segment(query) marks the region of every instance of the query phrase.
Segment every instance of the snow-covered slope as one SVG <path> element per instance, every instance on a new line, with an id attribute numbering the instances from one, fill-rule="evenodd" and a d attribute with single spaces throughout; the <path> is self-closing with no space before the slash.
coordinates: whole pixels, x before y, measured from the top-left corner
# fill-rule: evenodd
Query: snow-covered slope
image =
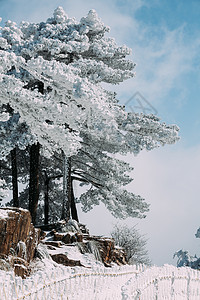
<path id="1" fill-rule="evenodd" d="M 99 263 L 95 262 L 90 254 L 90 264 L 91 268 L 75 267 L 73 268 L 61 266 L 53 262 L 46 258 L 41 261 L 34 267 L 39 270 L 26 279 L 22 279 L 19 277 L 14 277 L 13 273 L 0 271 L 0 300 L 30 299 L 47 300 L 53 299 L 62 300 L 68 299 L 73 300 L 84 300 L 125 299 L 131 299 L 150 300 L 156 299 L 160 300 L 165 299 L 173 299 L 178 300 L 185 299 L 196 300 L 200 299 L 200 280 L 199 271 L 188 268 L 177 268 L 173 266 L 166 265 L 162 267 L 155 267 L 147 268 L 143 266 L 114 266 L 111 268 L 106 268 Z"/>

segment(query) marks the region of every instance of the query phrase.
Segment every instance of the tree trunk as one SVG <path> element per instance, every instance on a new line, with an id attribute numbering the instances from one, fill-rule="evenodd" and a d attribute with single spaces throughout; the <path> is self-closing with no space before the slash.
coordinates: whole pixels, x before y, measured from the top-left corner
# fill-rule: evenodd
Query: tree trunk
<path id="1" fill-rule="evenodd" d="M 16 149 L 15 147 L 12 151 L 11 149 L 11 158 L 12 174 L 12 179 L 13 195 L 13 206 L 15 207 L 19 207 L 18 189 L 18 183 L 17 166 L 17 158 Z"/>
<path id="2" fill-rule="evenodd" d="M 39 165 L 40 149 L 40 145 L 38 142 L 37 144 L 33 144 L 30 148 L 30 172 L 29 193 L 29 210 L 31 214 L 33 223 L 35 226 L 36 221 L 37 209 L 39 197 Z M 42 82 L 38 81 L 39 82 L 34 82 L 33 86 L 31 86 L 31 81 L 27 86 L 27 88 L 31 89 L 32 87 L 33 89 L 37 88 L 39 93 L 44 94 L 44 85 Z"/>
<path id="3" fill-rule="evenodd" d="M 77 210 L 75 200 L 73 186 L 73 180 L 71 180 L 71 209 L 72 219 L 77 220 L 75 221 L 79 222 Z"/>
<path id="4" fill-rule="evenodd" d="M 63 151 L 63 198 L 62 215 L 62 219 L 65 219 L 67 222 L 70 218 L 71 198 L 71 158 L 67 158 Z"/>
<path id="5" fill-rule="evenodd" d="M 45 171 L 45 185 L 44 200 L 44 224 L 47 225 L 49 224 L 49 185 L 50 179 Z"/>
<path id="6" fill-rule="evenodd" d="M 30 149 L 30 173 L 29 192 L 29 210 L 31 214 L 33 224 L 37 223 L 36 222 L 36 216 L 38 203 L 39 197 L 39 154 L 40 146 L 38 142 L 37 144 L 33 144 Z"/>

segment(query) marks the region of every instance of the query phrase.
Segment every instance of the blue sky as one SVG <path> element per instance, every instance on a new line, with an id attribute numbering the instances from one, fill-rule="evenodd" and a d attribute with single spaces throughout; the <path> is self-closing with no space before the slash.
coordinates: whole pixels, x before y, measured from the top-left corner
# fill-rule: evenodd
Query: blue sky
<path id="1" fill-rule="evenodd" d="M 199 219 L 200 203 L 199 199 L 200 135 L 200 38 L 199 34 L 200 24 L 200 0 L 189 1 L 167 0 L 124 0 L 96 1 L 67 0 L 63 1 L 51 0 L 35 0 L 31 1 L 21 0 L 0 0 L 0 16 L 3 20 L 2 24 L 9 19 L 18 23 L 23 20 L 37 22 L 45 20 L 52 15 L 54 9 L 58 6 L 63 6 L 69 17 L 74 17 L 78 19 L 86 15 L 90 9 L 95 9 L 101 18 L 111 29 L 109 35 L 115 38 L 119 44 L 125 44 L 133 49 L 131 57 L 137 65 L 136 70 L 136 77 L 112 88 L 117 91 L 121 103 L 125 103 L 138 91 L 157 111 L 163 122 L 177 124 L 180 128 L 181 141 L 177 144 L 149 152 L 143 152 L 137 157 L 127 156 L 129 160 L 135 168 L 133 173 L 134 181 L 130 187 L 135 193 L 143 195 L 151 205 L 151 210 L 145 220 L 127 220 L 128 224 L 133 225 L 137 223 L 142 233 L 146 234 L 149 240 L 148 246 L 151 257 L 155 264 L 172 263 L 173 252 L 182 248 L 189 249 L 192 254 L 200 255 L 200 242 L 193 236 L 200 225 Z M 108 234 L 114 220 L 101 206 L 87 215 L 81 214 L 83 221 L 89 224 L 94 234 Z M 104 225 L 100 216 L 100 211 L 104 216 Z"/>

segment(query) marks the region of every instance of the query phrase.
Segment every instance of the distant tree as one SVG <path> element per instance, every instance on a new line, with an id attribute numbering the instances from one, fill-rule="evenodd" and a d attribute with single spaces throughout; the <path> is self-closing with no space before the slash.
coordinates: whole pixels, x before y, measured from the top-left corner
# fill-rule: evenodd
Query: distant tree
<path id="1" fill-rule="evenodd" d="M 182 250 L 178 250 L 180 251 L 175 252 L 173 258 L 177 257 L 177 267 L 182 267 L 186 266 L 191 267 L 191 268 L 200 270 L 200 256 L 199 258 L 195 255 L 196 256 L 191 256 L 188 251 L 185 251 L 181 249 Z M 198 228 L 196 235 L 195 233 L 196 238 L 200 238 L 200 228 Z"/>
<path id="2" fill-rule="evenodd" d="M 116 224 L 111 232 L 112 239 L 113 237 L 117 246 L 124 248 L 125 252 L 126 252 L 127 260 L 129 264 L 144 264 L 149 265 L 152 263 L 151 262 L 148 256 L 148 252 L 146 248 L 147 240 L 139 232 L 135 227 L 135 226 L 130 228 L 126 225 L 122 225 Z"/>

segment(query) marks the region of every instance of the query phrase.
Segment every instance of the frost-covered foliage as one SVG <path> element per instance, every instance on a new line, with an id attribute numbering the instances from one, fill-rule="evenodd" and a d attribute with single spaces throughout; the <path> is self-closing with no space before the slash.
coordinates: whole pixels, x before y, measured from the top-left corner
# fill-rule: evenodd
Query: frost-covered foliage
<path id="1" fill-rule="evenodd" d="M 124 132 L 126 151 L 128 152 L 132 152 L 137 155 L 141 150 L 145 149 L 147 150 L 151 150 L 160 146 L 164 146 L 166 144 L 173 144 L 179 139 L 178 134 L 179 128 L 175 125 L 167 125 L 164 123 L 160 123 L 160 119 L 156 116 L 152 115 L 146 115 L 134 113 L 128 113 L 126 119 L 124 119 L 120 125 L 120 129 Z"/>
<path id="2" fill-rule="evenodd" d="M 59 157 L 62 151 L 68 157 L 72 157 L 72 174 L 85 182 L 91 184 L 91 188 L 79 199 L 85 211 L 89 210 L 101 200 L 116 217 L 124 218 L 128 216 L 137 217 L 143 217 L 148 207 L 141 197 L 133 194 L 121 187 L 132 181 L 127 174 L 131 169 L 126 163 L 110 157 L 116 153 L 125 154 L 129 152 L 137 154 L 144 149 L 150 150 L 161 145 L 175 143 L 178 139 L 178 127 L 174 125 L 170 126 L 161 123 L 157 117 L 131 113 L 127 113 L 117 100 L 115 94 L 102 87 L 101 83 L 117 84 L 135 75 L 133 71 L 136 64 L 126 58 L 132 52 L 127 46 L 118 46 L 115 40 L 106 36 L 110 29 L 105 26 L 94 10 L 89 11 L 88 15 L 79 21 L 69 18 L 60 6 L 54 12 L 53 16 L 45 22 L 37 23 L 21 22 L 19 26 L 15 22 L 8 21 L 0 32 L 0 103 L 4 108 L 9 104 L 13 111 L 12 115 L 2 110 L 0 117 L 0 135 L 3 141 L 0 147 L 0 159 L 5 158 L 14 147 L 22 149 L 38 141 L 42 146 L 42 154 L 52 159 L 56 153 Z M 50 171 L 50 178 L 57 178 Z"/>
<path id="3" fill-rule="evenodd" d="M 195 235 L 196 238 L 200 238 L 200 227 L 199 229 L 198 227 L 197 232 Z"/>
<path id="4" fill-rule="evenodd" d="M 72 157 L 73 169 L 72 168 L 73 175 L 73 179 L 82 182 L 82 184 L 87 184 L 89 188 L 82 194 L 78 200 L 78 202 L 82 204 L 82 209 L 86 212 L 91 210 L 96 205 L 98 205 L 101 201 L 111 213 L 117 218 L 127 218 L 128 216 L 135 217 L 144 217 L 146 212 L 148 211 L 148 206 L 144 201 L 141 196 L 128 192 L 125 188 L 126 185 L 132 181 L 128 173 L 132 170 L 129 164 L 121 160 L 112 157 L 102 150 L 104 150 L 103 145 L 97 143 L 89 144 L 87 147 L 87 142 L 82 147 L 77 155 Z"/>
<path id="5" fill-rule="evenodd" d="M 0 201 L 8 195 L 6 188 L 6 184 L 4 180 L 0 179 Z"/>
<path id="6" fill-rule="evenodd" d="M 19 113 L 11 113 L 12 109 L 10 108 L 10 112 L 7 111 L 9 110 L 6 106 L 2 106 L 1 111 L 2 120 L 0 120 L 0 138 L 1 142 L 0 147 L 0 160 L 6 160 L 6 157 L 10 152 L 13 148 L 17 147 L 22 150 L 25 150 L 27 146 L 33 144 L 35 141 L 32 135 L 31 134 L 29 129 L 25 123 L 21 123 L 20 121 L 20 117 Z M 3 118 L 6 114 L 7 118 Z"/>
<path id="7" fill-rule="evenodd" d="M 187 266 L 192 268 L 195 269 L 200 269 L 200 258 L 197 258 L 197 256 L 191 256 L 188 251 L 180 250 L 174 254 L 174 258 L 176 257 L 178 258 L 177 263 L 177 267 L 183 267 Z"/>
<path id="8" fill-rule="evenodd" d="M 91 122 L 97 127 L 97 123 L 109 127 L 116 127 L 115 115 L 116 105 L 108 96 L 108 92 L 96 83 L 100 81 L 116 83 L 133 76 L 134 63 L 124 60 L 125 56 L 131 52 L 126 46 L 118 47 L 114 40 L 103 36 L 108 30 L 98 17 L 95 11 L 90 11 L 87 17 L 78 22 L 74 19 L 69 19 L 60 6 L 55 11 L 53 17 L 44 22 L 37 24 L 22 22 L 19 26 L 9 20 L 1 31 L 1 39 L 0 58 L 1 64 L 0 73 L 1 101 L 4 105 L 9 102 L 14 111 L 20 113 L 20 122 L 25 122 L 30 129 L 32 135 L 45 147 L 51 152 L 62 149 L 68 155 L 75 153 L 80 146 L 78 135 L 81 125 L 87 121 L 92 112 Z M 38 81 L 44 85 L 42 94 L 37 87 Z"/>
<path id="9" fill-rule="evenodd" d="M 182 267 L 186 266 L 190 267 L 194 269 L 200 270 L 200 258 L 199 258 L 195 255 L 196 256 L 191 256 L 188 251 L 180 250 L 176 252 L 175 252 L 173 257 L 175 258 L 176 257 L 178 258 L 177 263 L 177 267 Z M 200 236 L 200 228 L 198 228 L 196 235 L 195 233 L 196 238 L 199 238 Z"/>
<path id="10" fill-rule="evenodd" d="M 118 46 L 113 39 L 105 37 L 105 33 L 109 30 L 98 17 L 95 11 L 91 10 L 86 17 L 78 21 L 68 18 L 62 8 L 58 7 L 55 11 L 53 17 L 44 22 L 38 24 L 23 22 L 18 26 L 9 20 L 1 31 L 1 41 L 0 56 L 1 66 L 0 71 L 1 103 L 10 103 L 14 111 L 20 113 L 20 122 L 25 122 L 32 133 L 42 145 L 52 151 L 63 149 L 69 156 L 80 147 L 78 135 L 83 123 L 90 121 L 90 130 L 94 129 L 96 134 L 96 127 L 106 128 L 108 136 L 117 129 L 128 130 L 127 141 L 131 135 L 131 131 L 136 130 L 136 135 L 144 136 L 141 144 L 148 144 L 146 148 L 154 148 L 149 145 L 151 139 L 155 144 L 157 139 L 163 144 L 172 140 L 170 130 L 174 132 L 174 136 L 177 135 L 177 128 L 168 128 L 168 133 L 160 126 L 161 131 L 158 135 L 158 119 L 136 115 L 133 121 L 116 102 L 114 94 L 103 89 L 98 83 L 103 82 L 115 84 L 135 75 L 132 71 L 136 64 L 124 58 L 132 51 L 125 46 Z M 39 92 L 38 81 L 43 84 L 43 93 Z M 119 129 L 119 119 L 123 119 L 121 127 Z M 145 130 L 150 124 L 150 129 L 145 135 Z M 145 137 L 152 132 L 153 138 Z M 131 139 L 130 149 L 134 141 Z M 153 131 L 157 130 L 157 136 Z"/>
<path id="11" fill-rule="evenodd" d="M 113 154 L 118 153 L 125 154 L 129 152 L 137 154 L 144 149 L 150 150 L 166 143 L 174 143 L 177 139 L 177 134 L 178 130 L 176 126 L 169 126 L 160 123 L 158 118 L 154 116 L 147 116 L 130 113 L 124 118 L 118 119 L 119 129 L 110 131 L 106 129 L 101 129 L 100 135 L 95 135 L 93 130 L 87 131 L 81 130 L 82 146 L 77 155 L 72 156 L 73 173 L 75 179 L 90 185 L 90 187 L 86 192 L 82 194 L 78 201 L 81 202 L 83 210 L 87 212 L 102 201 L 114 216 L 120 218 L 125 218 L 129 216 L 136 217 L 144 217 L 148 209 L 148 205 L 143 201 L 142 197 L 127 191 L 124 187 L 133 180 L 129 175 L 132 170 L 129 164 L 121 160 L 114 158 Z M 108 140 L 104 138 L 106 135 L 110 136 Z"/>
<path id="12" fill-rule="evenodd" d="M 149 265 L 151 264 L 150 260 L 148 256 L 148 252 L 146 249 L 146 244 L 147 242 L 145 238 L 139 232 L 135 227 L 130 228 L 126 225 L 122 225 L 116 224 L 111 232 L 112 239 L 113 237 L 114 239 L 116 244 L 124 249 L 126 254 L 127 260 L 129 264 L 144 264 Z"/>

